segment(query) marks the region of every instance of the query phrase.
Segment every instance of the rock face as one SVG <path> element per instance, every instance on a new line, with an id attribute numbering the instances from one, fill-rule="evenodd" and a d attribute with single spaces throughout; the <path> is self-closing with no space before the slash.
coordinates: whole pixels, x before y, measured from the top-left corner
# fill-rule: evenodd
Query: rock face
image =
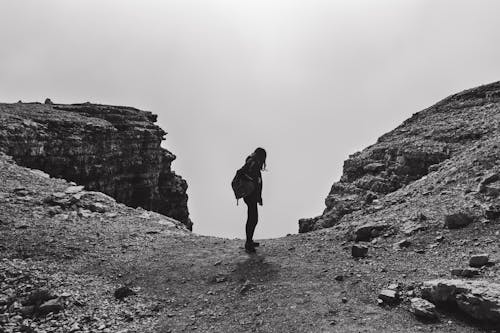
<path id="1" fill-rule="evenodd" d="M 192 228 L 187 207 L 187 182 L 171 170 L 171 163 L 177 157 L 160 146 L 166 133 L 156 124 L 156 115 L 130 107 L 111 106 L 86 103 L 67 105 L 48 103 L 17 103 L 13 104 L 0 104 L 0 150 L 13 157 L 19 165 L 41 170 L 53 177 L 63 178 L 84 185 L 86 189 L 104 192 L 119 201 L 133 207 L 142 207 L 171 217 Z"/>
<path id="2" fill-rule="evenodd" d="M 439 279 L 425 282 L 422 288 L 422 294 L 425 299 L 437 304 L 450 304 L 458 306 L 458 308 L 474 318 L 483 321 L 496 323 L 500 323 L 500 285 L 483 281 L 446 280 L 442 279 Z"/>
<path id="3" fill-rule="evenodd" d="M 451 96 L 429 108 L 415 114 L 394 130 L 380 137 L 376 143 L 360 152 L 353 154 L 344 162 L 343 173 L 339 181 L 334 183 L 325 201 L 326 207 L 319 217 L 299 220 L 299 232 L 306 232 L 334 226 L 345 216 L 358 211 L 384 209 L 381 203 L 386 196 L 425 178 L 430 173 L 439 172 L 444 168 L 452 168 L 448 161 L 457 159 L 464 154 L 470 154 L 470 150 L 488 140 L 494 141 L 499 139 L 500 99 L 500 81 L 465 91 Z M 483 163 L 490 163 L 491 173 L 485 176 L 478 186 L 478 191 L 486 197 L 495 198 L 500 194 L 500 180 L 498 170 L 494 166 L 496 162 L 492 160 Z M 492 217 L 497 217 L 494 213 L 484 213 Z"/>

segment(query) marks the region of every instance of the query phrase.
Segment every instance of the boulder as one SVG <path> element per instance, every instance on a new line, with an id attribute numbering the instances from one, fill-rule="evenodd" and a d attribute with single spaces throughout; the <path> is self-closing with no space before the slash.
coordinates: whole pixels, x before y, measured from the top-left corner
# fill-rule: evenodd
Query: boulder
<path id="1" fill-rule="evenodd" d="M 478 254 L 472 256 L 469 261 L 469 265 L 472 267 L 481 267 L 489 263 L 489 255 L 487 254 Z"/>
<path id="2" fill-rule="evenodd" d="M 412 298 L 410 301 L 410 311 L 418 317 L 425 319 L 434 319 L 437 317 L 435 305 L 428 301 L 424 299 L 420 298 Z"/>
<path id="3" fill-rule="evenodd" d="M 454 279 L 437 279 L 424 282 L 422 288 L 422 297 L 437 305 L 444 304 L 451 304 L 455 305 L 461 310 L 470 316 L 480 321 L 500 324 L 500 284 L 483 281 L 477 281 Z"/>
<path id="4" fill-rule="evenodd" d="M 353 245 L 351 249 L 351 253 L 354 258 L 359 258 L 366 257 L 366 256 L 368 252 L 368 248 L 367 246 L 355 244 L 356 245 Z"/>
<path id="5" fill-rule="evenodd" d="M 389 227 L 390 226 L 386 223 L 367 223 L 356 228 L 354 232 L 356 241 L 367 241 L 374 237 L 378 236 L 383 230 Z"/>
<path id="6" fill-rule="evenodd" d="M 453 214 L 447 215 L 445 217 L 445 226 L 449 229 L 456 229 L 464 227 L 472 223 L 473 219 L 473 218 L 468 215 L 464 213 L 457 213 Z"/>

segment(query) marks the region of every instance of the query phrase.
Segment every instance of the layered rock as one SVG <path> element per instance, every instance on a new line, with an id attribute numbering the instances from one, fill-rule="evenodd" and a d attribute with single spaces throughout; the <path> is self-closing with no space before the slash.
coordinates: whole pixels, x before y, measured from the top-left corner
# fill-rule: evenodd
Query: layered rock
<path id="1" fill-rule="evenodd" d="M 453 95 L 427 109 L 415 114 L 394 130 L 380 137 L 375 144 L 350 156 L 344 163 L 341 179 L 333 185 L 325 201 L 326 207 L 319 217 L 299 220 L 299 232 L 307 232 L 336 225 L 343 217 L 354 212 L 372 208 L 376 210 L 382 198 L 420 179 L 443 166 L 445 161 L 458 156 L 479 143 L 499 136 L 500 104 L 500 81 Z M 479 191 L 496 196 L 500 191 L 491 182 L 498 182 L 494 175 L 481 184 Z"/>
<path id="2" fill-rule="evenodd" d="M 438 279 L 436 280 L 427 281 L 423 284 L 422 291 L 422 296 L 435 304 L 449 306 L 455 306 L 470 316 L 478 320 L 489 322 L 500 323 L 500 284 L 492 283 L 485 281 L 474 281 L 456 280 Z"/>
<path id="3" fill-rule="evenodd" d="M 101 105 L 87 103 L 67 105 L 48 103 L 43 105 L 38 103 L 16 103 L 14 104 L 0 104 L 0 150 L 13 157 L 17 164 L 31 168 L 43 170 L 53 177 L 63 178 L 84 185 L 86 189 L 104 192 L 119 201 L 133 207 L 142 207 L 171 217 L 182 222 L 191 230 L 192 225 L 187 208 L 187 182 L 171 170 L 171 163 L 177 157 L 160 145 L 166 133 L 156 123 L 157 115 L 129 107 Z"/>

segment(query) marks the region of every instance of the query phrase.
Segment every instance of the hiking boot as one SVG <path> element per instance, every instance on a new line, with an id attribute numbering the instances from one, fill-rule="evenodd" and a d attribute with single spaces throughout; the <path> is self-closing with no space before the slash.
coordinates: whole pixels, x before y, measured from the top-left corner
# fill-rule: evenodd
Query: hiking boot
<path id="1" fill-rule="evenodd" d="M 251 243 L 245 243 L 245 249 L 247 253 L 255 253 L 256 251 L 254 245 Z"/>

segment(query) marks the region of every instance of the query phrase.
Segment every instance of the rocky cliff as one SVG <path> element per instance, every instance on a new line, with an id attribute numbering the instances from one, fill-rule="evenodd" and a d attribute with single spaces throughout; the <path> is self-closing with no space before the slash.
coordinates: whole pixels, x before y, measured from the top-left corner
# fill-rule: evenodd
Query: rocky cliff
<path id="1" fill-rule="evenodd" d="M 187 207 L 187 182 L 171 170 L 171 163 L 177 158 L 173 154 L 160 146 L 166 133 L 156 124 L 156 115 L 130 107 L 100 105 L 88 103 L 67 105 L 47 103 L 29 103 L 0 104 L 0 150 L 9 155 L 20 165 L 45 171 L 53 177 L 63 178 L 85 186 L 86 189 L 104 192 L 118 201 L 133 207 L 142 207 L 175 218 L 191 229 L 192 227 Z"/>
<path id="2" fill-rule="evenodd" d="M 476 178 L 488 171 L 495 174 L 498 163 L 495 151 L 500 143 L 500 81 L 453 95 L 414 115 L 394 130 L 380 137 L 375 144 L 350 156 L 344 163 L 341 179 L 333 185 L 325 201 L 326 208 L 319 217 L 299 220 L 299 233 L 335 226 L 345 217 L 355 212 L 358 216 L 384 208 L 388 200 L 383 200 L 388 194 L 393 193 L 423 179 L 432 172 L 436 177 L 438 169 L 448 176 L 444 181 L 452 182 L 453 175 L 458 169 L 469 168 L 470 173 L 477 172 Z M 480 159 L 471 160 L 471 149 L 482 146 L 484 150 Z M 482 190 L 492 193 L 497 190 L 494 184 Z M 473 170 L 474 164 L 484 166 L 481 170 Z M 435 190 L 434 185 L 429 185 L 428 195 Z M 486 159 L 482 164 L 481 159 Z"/>

